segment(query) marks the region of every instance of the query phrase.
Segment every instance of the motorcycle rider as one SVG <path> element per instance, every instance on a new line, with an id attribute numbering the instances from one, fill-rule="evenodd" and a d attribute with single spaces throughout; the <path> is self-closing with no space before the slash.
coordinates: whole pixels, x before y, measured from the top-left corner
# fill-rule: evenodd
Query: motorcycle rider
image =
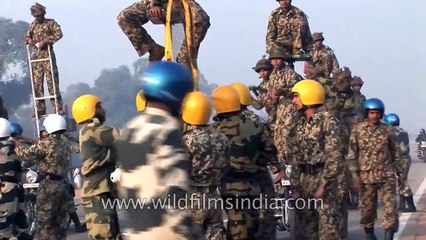
<path id="1" fill-rule="evenodd" d="M 426 141 L 426 134 L 425 129 L 421 129 L 418 136 L 417 137 L 415 141 L 417 144 L 418 142 L 417 155 L 419 159 L 420 159 L 422 155 L 421 150 L 421 143 L 422 141 Z"/>
<path id="2" fill-rule="evenodd" d="M 28 232 L 28 225 L 24 210 L 25 209 L 24 194 L 24 190 L 20 183 L 20 180 L 22 172 L 21 162 L 14 151 L 14 146 L 10 139 L 12 127 L 8 119 L 0 118 L 0 179 L 1 183 L 0 194 L 0 209 L 1 213 L 0 218 L 0 239 L 11 239 L 16 236 L 18 240 L 30 239 Z"/>
<path id="3" fill-rule="evenodd" d="M 407 132 L 399 126 L 400 124 L 400 120 L 398 115 L 393 113 L 389 113 L 391 114 L 387 114 L 385 119 L 387 124 L 394 126 L 398 142 L 398 147 L 400 148 L 401 156 L 406 162 L 406 166 L 404 174 L 405 178 L 398 178 L 398 190 L 400 197 L 400 205 L 399 209 L 405 212 L 415 212 L 416 208 L 414 204 L 412 191 L 407 180 L 409 170 L 411 165 L 411 161 L 409 143 L 409 137 Z"/>

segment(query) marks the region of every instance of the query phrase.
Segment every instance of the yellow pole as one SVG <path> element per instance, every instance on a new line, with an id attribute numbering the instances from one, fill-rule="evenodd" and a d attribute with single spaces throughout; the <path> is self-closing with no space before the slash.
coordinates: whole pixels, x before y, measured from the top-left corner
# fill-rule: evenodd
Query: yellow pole
<path id="1" fill-rule="evenodd" d="M 165 30 L 165 57 L 166 61 L 173 61 L 174 57 L 173 56 L 173 52 L 172 35 L 171 18 L 171 14 L 172 10 L 173 0 L 169 0 L 168 2 L 166 15 Z"/>
<path id="2" fill-rule="evenodd" d="M 194 91 L 198 91 L 199 88 L 198 83 L 198 70 L 197 65 L 195 61 L 192 57 L 194 49 L 193 48 L 193 24 L 191 16 L 191 14 L 188 3 L 188 0 L 182 0 L 185 16 L 185 30 L 186 42 L 188 50 L 189 58 L 190 63 L 194 82 Z"/>

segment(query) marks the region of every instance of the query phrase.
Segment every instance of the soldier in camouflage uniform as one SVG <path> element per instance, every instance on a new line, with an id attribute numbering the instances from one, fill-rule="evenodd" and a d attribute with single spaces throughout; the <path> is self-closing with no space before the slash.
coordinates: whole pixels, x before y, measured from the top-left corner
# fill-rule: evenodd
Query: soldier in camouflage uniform
<path id="1" fill-rule="evenodd" d="M 49 61 L 45 61 L 32 63 L 32 67 L 34 82 L 35 97 L 44 97 L 43 80 L 46 77 L 49 95 L 54 95 L 56 94 L 57 106 L 55 106 L 55 99 L 51 98 L 51 102 L 55 110 L 59 111 L 59 114 L 63 114 L 63 106 L 61 94 L 59 88 L 59 75 L 57 67 L 55 54 L 53 50 L 53 44 L 60 40 L 63 36 L 60 26 L 54 19 L 47 19 L 44 17 L 46 13 L 45 7 L 37 3 L 31 7 L 31 13 L 35 20 L 31 24 L 24 38 L 27 45 L 35 46 L 38 49 L 33 53 L 32 60 L 49 58 L 48 46 L 50 46 L 51 52 L 52 69 Z M 45 100 L 38 100 L 36 106 L 39 116 L 46 114 Z"/>
<path id="2" fill-rule="evenodd" d="M 385 118 L 387 124 L 394 126 L 395 133 L 397 140 L 397 145 L 399 148 L 400 153 L 403 160 L 406 163 L 404 173 L 405 178 L 398 178 L 398 190 L 400 198 L 399 205 L 399 210 L 406 212 L 416 212 L 416 208 L 414 204 L 413 194 L 407 179 L 409 171 L 411 164 L 411 160 L 409 144 L 409 136 L 407 132 L 399 126 L 400 124 L 400 120 L 398 115 L 393 113 L 388 113 Z"/>
<path id="3" fill-rule="evenodd" d="M 47 137 L 38 141 L 28 148 L 21 146 L 21 141 L 15 141 L 16 147 L 16 154 L 22 159 L 24 167 L 28 167 L 37 164 L 37 169 L 42 179 L 38 188 L 37 195 L 37 205 L 36 218 L 38 226 L 36 232 L 36 237 L 39 239 L 66 240 L 67 221 L 66 217 L 67 211 L 67 205 L 63 204 L 67 201 L 68 196 L 66 190 L 66 173 L 68 166 L 68 159 L 67 159 L 69 148 L 67 144 L 63 140 L 61 136 L 66 130 L 66 122 L 64 118 L 57 114 L 52 114 L 47 116 L 43 123 L 43 125 L 48 133 Z"/>
<path id="4" fill-rule="evenodd" d="M 362 79 L 358 76 L 354 76 L 352 81 L 351 84 L 352 90 L 354 95 L 354 99 L 355 111 L 358 116 L 363 116 L 363 105 L 366 99 L 366 97 L 361 93 L 361 89 L 364 83 Z"/>
<path id="5" fill-rule="evenodd" d="M 117 190 L 115 185 L 110 181 L 110 175 L 115 169 L 117 162 L 116 150 L 114 145 L 119 137 L 119 130 L 104 125 L 105 119 L 105 111 L 101 105 L 101 101 L 97 96 L 91 95 L 84 95 L 77 98 L 74 102 L 72 108 L 72 114 L 77 124 L 82 125 L 79 133 L 80 149 L 80 156 L 82 160 L 82 166 L 81 171 L 84 178 L 82 189 L 82 205 L 84 210 L 89 239 L 104 239 L 115 240 L 120 232 L 117 213 L 114 207 L 103 207 L 103 203 L 116 200 L 117 194 Z"/>
<path id="6" fill-rule="evenodd" d="M 25 214 L 24 190 L 20 182 L 22 171 L 21 162 L 14 151 L 14 146 L 9 138 L 11 134 L 11 126 L 8 120 L 0 117 L 0 179 L 1 183 L 0 196 L 0 210 L 1 214 L 0 219 L 0 239 L 13 239 L 14 236 L 19 240 L 31 239 L 28 234 L 28 225 Z"/>
<path id="7" fill-rule="evenodd" d="M 309 53 L 313 48 L 313 41 L 307 17 L 303 11 L 291 4 L 293 0 L 279 0 L 280 7 L 271 12 L 268 23 L 266 37 L 266 52 L 269 53 L 275 48 L 279 48 L 283 49 L 286 55 L 300 55 L 302 48 L 305 53 Z"/>
<path id="8" fill-rule="evenodd" d="M 192 219 L 194 223 L 194 227 L 201 232 L 202 232 L 206 239 L 212 239 L 219 240 L 223 239 L 224 231 L 222 212 L 222 208 L 212 205 L 219 200 L 220 196 L 217 188 L 221 186 L 224 174 L 229 164 L 229 156 L 230 144 L 228 138 L 208 124 L 211 114 L 211 104 L 208 96 L 200 92 L 193 92 L 188 94 L 184 100 L 182 110 L 182 118 L 185 125 L 183 138 L 185 143 L 191 164 L 189 177 L 190 181 L 190 190 Z"/>
<path id="9" fill-rule="evenodd" d="M 306 63 L 318 69 L 319 69 L 324 77 L 330 78 L 332 73 L 336 72 L 340 68 L 339 63 L 335 55 L 333 50 L 329 47 L 323 44 L 324 38 L 322 32 L 317 32 L 313 34 L 314 49 L 310 53 L 311 59 Z"/>
<path id="10" fill-rule="evenodd" d="M 340 145 L 342 141 L 338 119 L 334 117 L 327 111 L 319 111 L 318 107 L 324 104 L 325 94 L 323 87 L 316 80 L 302 80 L 294 86 L 292 90 L 293 96 L 293 103 L 298 111 L 302 112 L 304 116 L 297 123 L 291 134 L 293 138 L 291 142 L 292 148 L 297 149 L 294 155 L 294 162 L 292 166 L 291 185 L 295 198 L 302 197 L 309 206 L 297 213 L 299 222 L 299 232 L 301 239 L 339 239 L 338 227 L 337 198 L 337 192 L 338 176 L 343 170 L 343 162 L 344 160 Z M 312 206 L 319 202 L 311 205 L 313 198 L 322 200 L 320 206 Z"/>
<path id="11" fill-rule="evenodd" d="M 243 201 L 243 199 L 249 199 L 250 204 L 255 202 L 253 200 L 267 197 L 262 190 L 273 188 L 270 175 L 264 173 L 268 164 L 273 165 L 277 172 L 281 168 L 276 157 L 276 150 L 266 132 L 265 128 L 252 120 L 241 113 L 240 99 L 237 92 L 231 86 L 222 86 L 215 89 L 212 95 L 213 105 L 217 115 L 213 118 L 215 127 L 226 135 L 231 142 L 230 159 L 230 167 L 225 176 L 221 194 L 226 203 L 232 203 L 232 206 L 227 206 L 226 211 L 228 216 L 227 235 L 227 239 L 263 239 L 268 229 L 264 225 L 259 228 L 261 212 L 256 208 L 251 205 L 247 205 L 247 200 Z M 271 236 L 269 232 L 270 239 L 275 239 L 275 236 Z M 265 185 L 269 180 L 270 185 L 266 187 Z M 244 207 L 240 204 L 245 203 Z"/>
<path id="12" fill-rule="evenodd" d="M 186 94 L 194 88 L 191 74 L 186 67 L 174 62 L 158 62 L 153 64 L 145 71 L 142 81 L 142 88 L 146 103 L 145 109 L 136 117 L 131 120 L 124 126 L 122 136 L 117 145 L 121 173 L 119 183 L 121 196 L 128 201 L 145 201 L 144 209 L 136 208 L 126 209 L 129 220 L 127 239 L 145 239 L 149 240 L 172 239 L 192 240 L 201 239 L 197 230 L 193 228 L 191 212 L 188 206 L 178 206 L 179 200 L 188 200 L 190 163 L 182 136 L 182 125 L 179 120 L 179 116 L 182 102 Z M 154 206 L 159 201 L 164 202 L 164 207 L 160 208 Z M 142 182 L 140 176 L 144 176 Z"/>
<path id="13" fill-rule="evenodd" d="M 269 56 L 270 61 L 274 67 L 274 69 L 270 76 L 270 85 L 272 89 L 271 99 L 273 104 L 276 106 L 276 113 L 275 117 L 276 119 L 272 125 L 271 123 L 271 129 L 274 133 L 274 142 L 278 152 L 278 158 L 282 160 L 286 159 L 286 152 L 285 147 L 289 131 L 300 117 L 299 113 L 295 109 L 291 101 L 291 90 L 295 84 L 301 80 L 297 73 L 290 67 L 285 65 L 284 60 L 284 54 L 282 50 L 278 49 L 274 49 Z"/>
<path id="14" fill-rule="evenodd" d="M 162 59 L 164 55 L 164 48 L 156 43 L 142 26 L 150 20 L 150 15 L 158 20 L 162 23 L 165 23 L 165 13 L 168 1 L 166 0 L 140 0 L 123 10 L 117 17 L 119 25 L 134 47 L 140 57 L 149 52 L 149 61 L 157 61 Z M 193 22 L 193 52 L 191 52 L 191 57 L 195 60 L 197 59 L 200 46 L 201 43 L 205 37 L 210 26 L 210 19 L 208 15 L 195 0 L 190 0 L 188 3 L 190 9 L 192 22 Z M 176 1 L 174 0 L 172 15 L 172 23 L 184 23 L 184 16 L 182 4 L 180 0 Z M 189 66 L 189 55 L 186 40 L 184 40 L 177 58 L 178 62 L 183 63 Z"/>
<path id="15" fill-rule="evenodd" d="M 404 176 L 405 164 L 400 155 L 394 130 L 388 125 L 381 122 L 385 109 L 383 102 L 376 98 L 372 98 L 365 101 L 364 105 L 366 121 L 357 124 L 351 132 L 348 157 L 349 169 L 357 183 L 361 180 L 360 202 L 361 216 L 360 223 L 365 232 L 368 239 L 376 239 L 374 232 L 374 224 L 377 218 L 377 199 L 379 191 L 383 205 L 384 217 L 383 226 L 385 230 L 385 240 L 393 239 L 394 232 L 398 231 L 398 211 L 396 207 L 396 175 L 405 180 L 407 176 Z"/>
<path id="16" fill-rule="evenodd" d="M 248 108 L 253 102 L 252 98 L 249 91 L 248 87 L 241 83 L 234 83 L 230 85 L 238 93 L 240 101 L 241 109 L 241 113 L 246 117 L 252 120 L 258 126 L 265 126 L 265 134 L 271 139 L 270 135 L 270 131 L 268 126 L 260 117 L 250 110 Z M 269 208 L 266 206 L 260 209 L 259 224 L 259 230 L 266 239 L 275 239 L 276 235 L 275 218 L 273 209 Z M 275 197 L 275 192 L 273 182 L 270 176 L 268 168 L 261 168 L 257 176 L 259 179 L 259 184 L 261 188 L 261 192 L 265 195 L 268 200 L 269 201 Z M 278 172 L 280 169 L 276 169 L 274 165 L 269 165 L 272 172 Z"/>

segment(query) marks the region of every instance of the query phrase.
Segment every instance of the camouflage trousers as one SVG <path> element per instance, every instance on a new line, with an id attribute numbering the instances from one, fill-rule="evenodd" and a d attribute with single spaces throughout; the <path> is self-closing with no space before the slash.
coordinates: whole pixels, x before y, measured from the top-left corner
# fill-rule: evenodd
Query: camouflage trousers
<path id="1" fill-rule="evenodd" d="M 56 240 L 62 240 L 66 239 L 67 220 L 66 216 L 67 212 L 67 206 L 66 204 L 68 197 L 65 184 L 63 181 L 59 181 L 47 179 L 42 181 L 39 187 L 37 194 L 37 208 L 36 217 L 38 225 L 36 235 L 38 239 L 49 240 L 49 239 Z"/>
<path id="2" fill-rule="evenodd" d="M 296 200 L 297 218 L 299 222 L 298 233 L 300 239 L 319 239 L 323 240 L 334 239 L 339 239 L 339 235 L 338 231 L 339 225 L 338 202 L 337 181 L 328 183 L 325 188 L 325 192 L 323 197 L 319 199 L 313 197 L 314 194 L 320 181 L 320 173 L 316 174 L 310 174 L 302 173 L 300 178 L 301 182 L 302 191 L 301 195 L 304 201 L 300 199 Z M 302 207 L 300 202 L 304 203 Z"/>
<path id="3" fill-rule="evenodd" d="M 341 175 L 338 180 L 337 191 L 337 199 L 338 205 L 337 203 L 338 208 L 337 215 L 338 213 L 337 221 L 338 219 L 338 224 L 339 240 L 343 240 L 347 239 L 348 233 L 348 207 L 347 196 L 349 188 L 348 181 L 345 175 Z"/>
<path id="4" fill-rule="evenodd" d="M 289 135 L 292 128 L 293 128 L 300 116 L 296 110 L 289 101 L 278 104 L 276 115 L 276 120 L 275 125 L 273 129 L 274 133 L 274 143 L 276 147 L 278 152 L 277 157 L 281 160 L 286 159 L 286 155 L 289 154 L 290 149 L 289 142 Z"/>
<path id="5" fill-rule="evenodd" d="M 361 187 L 360 198 L 360 206 L 361 214 L 360 223 L 362 228 L 373 228 L 376 220 L 377 220 L 377 205 L 378 193 L 380 193 L 381 199 L 383 205 L 384 217 L 383 228 L 386 229 L 392 228 L 397 229 L 398 227 L 398 211 L 396 207 L 396 179 L 389 179 L 385 182 L 381 183 L 362 183 Z"/>
<path id="6" fill-rule="evenodd" d="M 258 231 L 259 235 L 264 237 L 264 239 L 272 240 L 276 240 L 276 226 L 274 213 L 274 209 L 272 209 L 272 202 L 276 195 L 272 179 L 268 169 L 264 168 L 259 171 L 256 175 L 257 181 L 260 186 L 260 190 L 265 199 L 261 201 L 261 206 L 259 210 L 259 227 Z"/>
<path id="7" fill-rule="evenodd" d="M 222 240 L 225 232 L 224 230 L 222 209 L 217 206 L 213 204 L 220 201 L 220 196 L 218 192 L 214 190 L 209 190 L 209 187 L 205 187 L 205 191 L 191 191 L 191 198 L 196 201 L 192 201 L 191 208 L 192 219 L 194 225 L 195 231 L 202 234 L 207 239 L 218 240 Z M 196 188 L 199 189 L 199 187 Z"/>
<path id="8" fill-rule="evenodd" d="M 0 239 L 13 239 L 13 237 L 19 238 L 24 235 L 28 233 L 28 225 L 25 213 L 25 201 L 24 190 L 21 185 L 16 183 L 6 182 L 2 182 L 1 190 L 0 207 Z"/>
<path id="9" fill-rule="evenodd" d="M 59 75 L 56 62 L 56 58 L 52 48 L 51 54 L 52 62 L 52 67 L 48 61 L 38 62 L 32 64 L 34 91 L 36 97 L 44 97 L 44 79 L 46 79 L 48 88 L 49 95 L 55 95 L 56 91 L 56 96 L 57 106 L 55 103 L 55 99 L 53 98 L 51 99 L 51 103 L 55 111 L 57 110 L 59 112 L 63 111 L 63 103 L 59 86 Z M 46 115 L 46 109 L 45 100 L 36 100 L 36 107 L 39 115 Z M 47 51 L 43 51 L 35 55 L 34 59 L 47 58 L 49 53 Z M 52 77 L 52 72 L 54 73 Z M 53 66 L 53 72 L 52 70 Z"/>
<path id="10" fill-rule="evenodd" d="M 136 51 L 140 57 L 144 55 L 152 48 L 156 46 L 155 42 L 142 25 L 146 24 L 149 20 L 147 14 L 148 10 L 150 7 L 147 1 L 139 1 L 121 11 L 117 18 L 119 25 L 132 44 Z M 200 46 L 201 43 L 205 37 L 210 26 L 210 18 L 200 5 L 194 1 L 189 1 L 188 3 L 190 10 L 193 23 L 193 48 L 191 53 L 192 59 L 197 59 Z M 177 61 L 184 64 L 189 64 L 189 55 L 186 40 L 184 40 L 177 57 Z M 178 16 L 177 19 L 182 19 L 178 22 L 184 22 L 182 16 Z M 182 10 L 180 10 L 181 14 Z"/>
<path id="11" fill-rule="evenodd" d="M 98 239 L 115 240 L 117 236 L 120 232 L 118 218 L 116 210 L 109 207 L 105 207 L 104 205 L 108 201 L 114 201 L 114 198 L 111 193 L 104 193 L 90 197 L 82 197 L 82 204 L 85 214 L 86 223 L 89 239 L 93 240 Z"/>
<path id="12" fill-rule="evenodd" d="M 398 178 L 398 189 L 399 195 L 401 195 L 405 197 L 409 197 L 414 195 L 413 194 L 410 186 L 408 182 L 408 176 L 411 164 L 411 158 L 408 158 L 408 159 L 404 173 L 407 179 L 405 180 Z"/>
<path id="13" fill-rule="evenodd" d="M 278 33 L 279 37 L 275 38 L 272 44 L 267 44 L 266 49 L 268 54 L 273 48 L 280 48 L 284 50 L 286 54 L 290 54 L 290 55 L 294 54 L 293 50 L 299 50 L 303 49 L 306 52 L 310 51 L 313 47 L 313 41 L 309 25 L 307 19 L 303 19 L 302 17 L 294 17 L 283 21 L 279 20 L 276 24 L 285 24 L 286 28 L 282 30 L 286 33 Z"/>

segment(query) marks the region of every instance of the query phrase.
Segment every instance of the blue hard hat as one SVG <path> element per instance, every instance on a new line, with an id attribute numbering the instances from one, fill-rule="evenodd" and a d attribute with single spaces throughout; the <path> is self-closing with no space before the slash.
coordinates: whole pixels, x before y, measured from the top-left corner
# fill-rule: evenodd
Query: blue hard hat
<path id="1" fill-rule="evenodd" d="M 20 124 L 16 123 L 11 123 L 11 136 L 21 136 L 23 133 L 23 129 Z"/>
<path id="2" fill-rule="evenodd" d="M 383 117 L 383 115 L 385 110 L 385 108 L 384 104 L 380 99 L 376 98 L 371 98 L 367 100 L 366 100 L 363 105 L 364 111 L 364 115 L 366 118 L 368 114 L 368 110 L 377 110 L 381 112 Z"/>
<path id="3" fill-rule="evenodd" d="M 186 94 L 192 90 L 194 86 L 191 74 L 185 66 L 174 62 L 160 61 L 158 62 L 152 63 L 144 73 L 142 79 L 142 90 L 147 98 L 151 97 L 155 99 L 163 102 L 175 109 L 180 110 L 182 102 Z"/>
<path id="4" fill-rule="evenodd" d="M 390 113 L 386 115 L 385 119 L 387 124 L 395 126 L 399 126 L 400 124 L 400 120 L 398 115 L 394 113 Z"/>

